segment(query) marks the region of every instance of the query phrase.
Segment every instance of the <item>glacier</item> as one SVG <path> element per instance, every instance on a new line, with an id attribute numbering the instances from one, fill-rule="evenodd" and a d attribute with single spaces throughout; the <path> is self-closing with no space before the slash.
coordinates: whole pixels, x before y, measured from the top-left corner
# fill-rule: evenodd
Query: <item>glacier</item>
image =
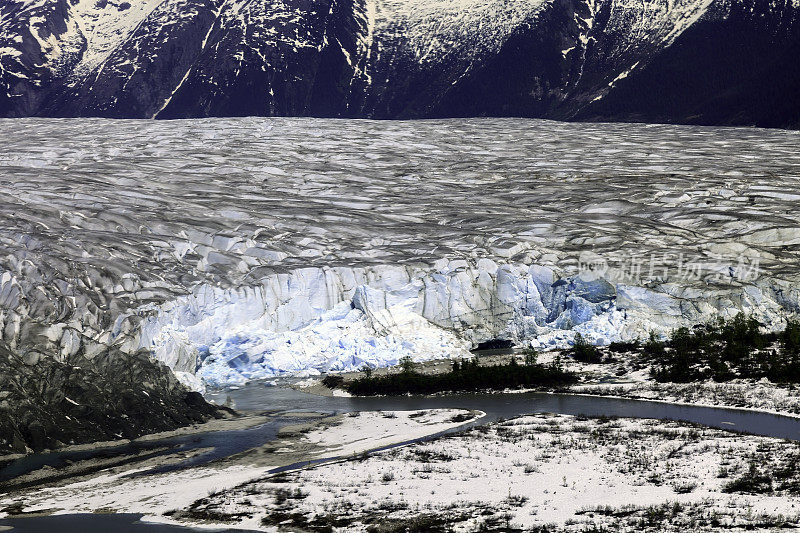
<path id="1" fill-rule="evenodd" d="M 398 122 L 244 118 L 154 122 L 96 119 L 0 120 L 0 213 L 0 336 L 33 369 L 44 358 L 102 357 L 109 348 L 132 354 L 146 350 L 194 390 L 239 384 L 252 380 L 395 364 L 404 355 L 420 360 L 467 357 L 480 342 L 501 338 L 540 349 L 568 346 L 578 331 L 596 345 L 635 338 L 744 311 L 775 328 L 800 309 L 798 285 L 800 134 L 790 131 L 619 124 L 571 124 L 525 119 L 477 119 Z"/>

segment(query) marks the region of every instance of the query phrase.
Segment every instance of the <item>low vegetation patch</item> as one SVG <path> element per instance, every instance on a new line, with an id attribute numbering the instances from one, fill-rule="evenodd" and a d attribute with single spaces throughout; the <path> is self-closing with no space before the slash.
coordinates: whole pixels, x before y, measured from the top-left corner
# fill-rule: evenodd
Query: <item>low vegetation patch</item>
<path id="1" fill-rule="evenodd" d="M 585 363 L 595 364 L 603 362 L 603 357 L 601 351 L 595 346 L 591 344 L 579 333 L 575 335 L 574 345 L 571 351 L 573 358 L 578 361 Z"/>
<path id="2" fill-rule="evenodd" d="M 712 380 L 722 382 L 739 378 L 758 379 L 765 378 L 778 383 L 800 383 L 800 323 L 790 321 L 782 333 L 762 333 L 762 325 L 755 319 L 741 314 L 730 320 L 721 320 L 689 329 L 684 327 L 675 331 L 667 342 L 660 342 L 653 337 L 644 345 L 643 354 L 652 365 L 651 374 L 656 381 L 684 383 L 696 381 Z"/>
<path id="3" fill-rule="evenodd" d="M 751 463 L 748 471 L 741 476 L 734 479 L 723 485 L 723 492 L 728 493 L 768 494 L 773 491 L 773 481 L 771 476 L 760 471 L 758 467 L 755 463 Z"/>
<path id="4" fill-rule="evenodd" d="M 481 366 L 477 358 L 467 361 L 455 361 L 450 372 L 430 375 L 417 372 L 411 359 L 401 361 L 401 372 L 393 374 L 374 376 L 370 370 L 365 370 L 363 377 L 350 381 L 345 381 L 339 376 L 330 376 L 322 381 L 329 388 L 341 388 L 355 395 L 367 396 L 372 395 L 429 394 L 441 392 L 475 391 L 493 389 L 548 387 L 563 386 L 577 382 L 577 376 L 573 373 L 564 371 L 559 360 L 547 365 L 537 364 L 531 354 L 526 354 L 526 361 L 522 365 L 513 357 L 508 364 Z"/>

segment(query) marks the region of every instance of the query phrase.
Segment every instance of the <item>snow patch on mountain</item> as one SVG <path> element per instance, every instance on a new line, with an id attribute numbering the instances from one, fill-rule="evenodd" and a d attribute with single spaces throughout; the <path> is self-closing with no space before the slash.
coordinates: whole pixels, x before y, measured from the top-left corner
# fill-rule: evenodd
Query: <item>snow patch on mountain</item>
<path id="1" fill-rule="evenodd" d="M 20 78 L 28 78 L 30 68 L 46 68 L 57 75 L 62 75 L 70 71 L 75 62 L 76 56 L 80 54 L 83 43 L 82 36 L 74 20 L 64 16 L 69 6 L 61 0 L 38 0 L 36 1 L 17 1 L 0 5 L 0 63 L 5 63 L 4 69 Z M 26 53 L 36 53 L 32 58 L 26 58 Z M 9 65 L 9 57 L 14 59 Z"/>
<path id="2" fill-rule="evenodd" d="M 392 35 L 407 42 L 405 47 L 419 63 L 431 63 L 456 56 L 460 58 L 473 57 L 478 53 L 496 51 L 506 39 L 508 35 L 547 6 L 553 0 L 514 0 L 501 2 L 493 0 L 377 0 L 376 18 L 377 32 L 382 35 Z"/>
<path id="3" fill-rule="evenodd" d="M 310 26 L 307 19 L 309 13 L 314 14 L 321 8 L 327 9 L 326 4 L 316 1 L 302 8 L 284 0 L 274 0 L 267 2 L 254 2 L 247 0 L 228 0 L 222 3 L 219 11 L 221 19 L 220 26 L 231 32 L 239 38 L 238 44 L 243 48 L 249 48 L 257 53 L 281 44 L 292 46 L 295 52 L 302 48 L 320 49 L 323 44 L 321 37 L 324 29 Z M 261 55 L 265 65 L 269 65 L 271 58 Z"/>
<path id="4" fill-rule="evenodd" d="M 677 2 L 671 0 L 667 2 L 667 13 L 674 22 L 671 30 L 667 34 L 664 39 L 665 45 L 670 45 L 687 29 L 697 22 L 707 11 L 715 0 L 685 0 Z"/>
<path id="5" fill-rule="evenodd" d="M 131 2 L 110 2 L 102 0 L 79 0 L 71 6 L 71 11 L 82 34 L 86 40 L 87 46 L 80 62 L 75 69 L 75 75 L 79 76 L 84 75 L 93 70 L 100 65 L 119 47 L 126 41 L 137 28 L 164 0 L 138 0 Z"/>

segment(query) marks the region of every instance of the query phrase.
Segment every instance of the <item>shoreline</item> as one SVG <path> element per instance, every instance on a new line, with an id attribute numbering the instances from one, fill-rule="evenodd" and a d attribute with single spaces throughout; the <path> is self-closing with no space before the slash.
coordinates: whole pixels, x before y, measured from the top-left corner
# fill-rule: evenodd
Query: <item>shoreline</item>
<path id="1" fill-rule="evenodd" d="M 682 422 L 625 418 L 608 420 L 567 415 L 541 414 L 516 417 L 459 433 L 369 455 L 359 462 L 339 461 L 295 470 L 279 477 L 251 481 L 239 487 L 195 502 L 189 510 L 194 516 L 212 517 L 219 526 L 267 531 L 277 525 L 300 528 L 336 523 L 346 531 L 362 531 L 369 525 L 388 522 L 398 524 L 423 523 L 442 527 L 463 526 L 473 531 L 486 519 L 502 524 L 512 520 L 524 527 L 553 526 L 552 531 L 579 531 L 571 528 L 575 524 L 636 527 L 642 519 L 656 521 L 650 525 L 660 531 L 696 530 L 682 519 L 694 521 L 702 530 L 715 531 L 722 522 L 739 531 L 766 522 L 773 527 L 800 522 L 800 515 L 795 507 L 797 467 L 788 479 L 780 478 L 776 468 L 800 454 L 800 444 L 775 438 L 736 434 L 724 430 L 698 427 Z M 777 480 L 775 484 L 752 491 L 734 488 L 748 478 L 748 461 L 758 465 L 759 471 Z M 338 505 L 342 493 L 348 494 L 348 506 Z M 647 445 L 631 446 L 645 439 Z M 663 516 L 659 509 L 672 510 Z M 758 453 L 758 461 L 748 458 Z"/>
<path id="2" fill-rule="evenodd" d="M 793 418 L 800 418 L 800 385 L 783 385 L 770 382 L 747 380 L 734 380 L 727 382 L 704 381 L 684 383 L 660 383 L 643 376 L 640 371 L 631 372 L 624 376 L 609 376 L 604 367 L 616 366 L 611 364 L 589 364 L 570 360 L 565 362 L 564 368 L 583 376 L 595 376 L 600 375 L 600 379 L 610 378 L 615 381 L 592 381 L 580 383 L 563 388 L 485 390 L 481 393 L 492 394 L 536 392 L 550 394 L 569 394 L 646 401 L 680 405 L 727 409 L 736 409 L 771 414 Z M 691 401 L 681 398 L 681 389 L 706 389 L 706 395 L 725 393 L 726 388 L 739 388 L 741 392 L 758 393 L 762 402 L 765 395 L 786 393 L 787 409 L 765 406 L 736 404 L 733 399 L 727 402 Z M 340 389 L 330 389 L 322 384 L 323 375 L 293 383 L 287 386 L 300 392 L 326 397 L 352 397 L 349 393 Z M 659 388 L 672 397 L 665 398 L 649 397 L 633 392 L 629 395 L 588 391 L 592 388 L 651 390 L 655 394 Z M 447 372 L 454 361 L 442 359 L 419 364 L 419 369 L 422 374 Z M 504 363 L 517 354 L 494 354 L 480 360 L 487 364 Z M 376 376 L 399 372 L 398 367 L 386 367 L 374 370 Z M 559 351 L 541 353 L 539 359 L 549 363 Z M 350 379 L 361 376 L 359 372 L 328 374 Z M 446 391 L 435 395 L 446 395 L 455 393 Z M 740 402 L 748 399 L 739 397 L 735 401 Z M 773 398 L 772 402 L 779 402 L 781 398 Z M 791 410 L 796 403 L 796 411 Z"/>
<path id="3" fill-rule="evenodd" d="M 176 430 L 147 435 L 133 440 L 113 441 L 96 446 L 83 444 L 42 454 L 43 458 L 51 456 L 57 465 L 45 462 L 1 482 L 5 497 L 44 487 L 58 487 L 95 478 L 104 472 L 125 471 L 134 473 L 194 459 L 214 449 L 207 446 L 185 449 L 181 449 L 180 443 L 170 441 L 177 438 L 197 436 L 219 432 L 246 430 L 267 424 L 272 420 L 268 415 L 244 414 L 234 418 L 213 420 L 195 427 L 187 427 Z M 36 453 L 9 460 L 6 466 L 13 466 L 15 461 L 36 460 Z"/>
<path id="4" fill-rule="evenodd" d="M 210 463 L 172 471 L 148 473 L 154 464 L 136 464 L 120 468 L 111 468 L 45 486 L 46 478 L 36 485 L 0 496 L 0 519 L 43 515 L 94 513 L 98 511 L 151 514 L 157 509 L 156 514 L 177 511 L 210 493 L 216 493 L 271 474 L 274 470 L 295 465 L 302 470 L 317 461 L 324 464 L 331 461 L 350 460 L 354 456 L 408 443 L 465 425 L 483 417 L 486 413 L 455 409 L 436 409 L 416 412 L 363 412 L 356 416 L 342 414 L 283 426 L 274 439 L 265 444 Z M 155 466 L 167 466 L 186 458 L 165 456 L 156 459 Z"/>
<path id="5" fill-rule="evenodd" d="M 12 461 L 38 455 L 73 453 L 90 452 L 118 448 L 137 443 L 148 443 L 160 440 L 183 436 L 208 433 L 225 430 L 242 429 L 265 423 L 270 420 L 270 415 L 253 411 L 236 411 L 235 414 L 229 414 L 223 418 L 213 418 L 205 422 L 182 427 L 172 430 L 147 434 L 131 439 L 120 439 L 70 445 L 55 449 L 24 454 L 8 454 L 0 457 L 0 464 L 7 461 Z"/>
<path id="6" fill-rule="evenodd" d="M 567 394 L 577 396 L 610 398 L 614 399 L 661 403 L 670 405 L 681 406 L 689 406 L 706 407 L 716 409 L 736 410 L 767 414 L 785 417 L 789 418 L 800 419 L 800 414 L 784 411 L 763 408 L 718 404 L 669 400 L 630 396 L 621 396 L 621 395 L 566 391 L 557 394 Z M 555 394 L 547 392 L 545 394 Z"/>

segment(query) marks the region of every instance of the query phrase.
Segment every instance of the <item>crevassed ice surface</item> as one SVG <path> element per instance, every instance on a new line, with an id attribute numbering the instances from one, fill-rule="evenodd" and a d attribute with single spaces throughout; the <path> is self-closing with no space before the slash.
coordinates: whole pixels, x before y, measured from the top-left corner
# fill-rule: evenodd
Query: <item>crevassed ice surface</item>
<path id="1" fill-rule="evenodd" d="M 193 386 L 222 385 L 271 376 L 393 364 L 405 354 L 420 359 L 462 356 L 478 342 L 500 337 L 541 347 L 566 345 L 577 330 L 598 344 L 633 337 L 744 310 L 775 326 L 797 309 L 800 236 L 800 134 L 786 131 L 619 124 L 568 124 L 534 120 L 486 119 L 403 122 L 244 118 L 163 122 L 88 120 L 0 120 L 0 316 L 3 340 L 24 353 L 34 351 L 65 359 L 80 351 L 91 355 L 111 344 L 129 352 L 145 347 Z"/>

